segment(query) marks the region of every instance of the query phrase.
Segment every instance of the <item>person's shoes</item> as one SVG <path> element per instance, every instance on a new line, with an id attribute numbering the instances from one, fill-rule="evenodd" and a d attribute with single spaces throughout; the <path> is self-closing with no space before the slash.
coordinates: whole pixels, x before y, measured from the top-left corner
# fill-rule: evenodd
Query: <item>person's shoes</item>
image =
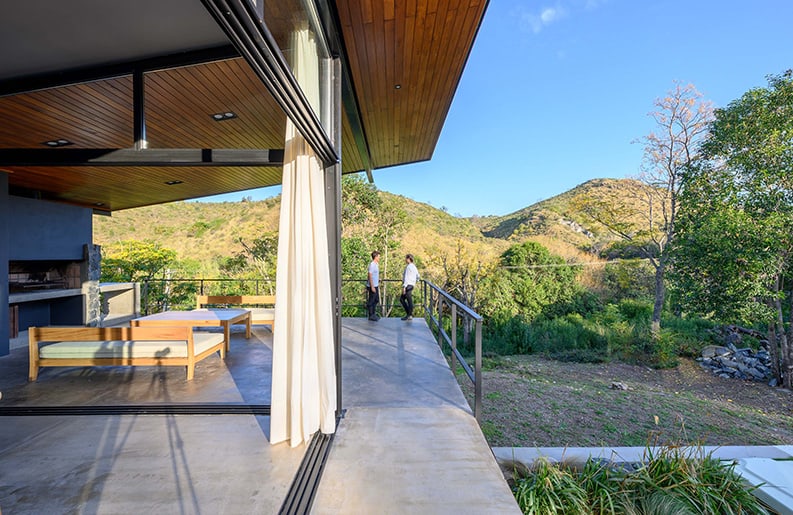
<path id="1" fill-rule="evenodd" d="M 411 317 L 406 316 L 405 316 L 400 319 L 404 321 L 411 319 L 409 318 Z"/>
<path id="2" fill-rule="evenodd" d="M 368 320 L 373 321 L 378 321 L 379 319 L 379 317 L 375 315 L 376 316 L 372 316 L 368 317 Z"/>
<path id="3" fill-rule="evenodd" d="M 406 320 L 410 321 L 411 319 L 412 321 L 413 317 L 414 316 L 410 315 L 406 317 Z"/>

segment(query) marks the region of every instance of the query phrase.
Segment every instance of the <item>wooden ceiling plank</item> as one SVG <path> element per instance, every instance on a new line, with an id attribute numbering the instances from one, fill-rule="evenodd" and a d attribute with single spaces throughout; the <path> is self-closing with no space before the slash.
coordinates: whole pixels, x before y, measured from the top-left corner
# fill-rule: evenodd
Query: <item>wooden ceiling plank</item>
<path id="1" fill-rule="evenodd" d="M 454 91 L 462 73 L 462 67 L 465 61 L 466 54 L 464 49 L 470 48 L 474 38 L 476 22 L 480 17 L 480 11 L 474 8 L 467 8 L 464 12 L 454 18 L 453 34 L 458 34 L 459 38 L 455 42 L 455 46 L 447 49 L 448 52 L 453 52 L 459 63 L 459 69 L 461 70 L 459 74 L 448 74 L 442 86 L 442 92 Z M 437 103 L 432 124 L 437 127 L 436 133 L 440 136 L 441 129 L 452 103 L 452 99 L 451 94 L 446 94 L 447 101 Z M 437 144 L 437 136 L 433 142 L 431 138 L 425 144 L 430 145 L 426 151 L 431 152 L 432 148 Z M 463 29 L 466 27 L 475 27 L 467 32 Z"/>
<path id="2" fill-rule="evenodd" d="M 95 110 L 90 110 L 85 104 L 81 105 L 74 99 L 73 94 L 60 91 L 52 90 L 46 99 L 42 98 L 30 98 L 30 102 L 36 103 L 45 108 L 56 104 L 57 108 L 51 110 L 49 114 L 54 118 L 53 125 L 61 130 L 66 134 L 71 133 L 76 135 L 73 139 L 63 135 L 53 134 L 49 139 L 60 138 L 64 137 L 71 140 L 76 146 L 83 147 L 95 146 L 99 141 L 107 141 L 112 146 L 116 146 L 123 138 L 119 127 L 114 125 L 114 120 L 120 124 L 125 123 L 122 116 L 114 116 L 109 120 L 100 118 Z M 130 122 L 127 137 L 131 142 L 132 130 L 132 125 Z"/>
<path id="3" fill-rule="evenodd" d="M 38 97 L 31 97 L 23 99 L 23 105 L 27 106 L 33 114 L 32 119 L 46 128 L 48 119 L 53 130 L 58 132 L 45 137 L 45 141 L 50 139 L 67 138 L 76 145 L 82 146 L 86 143 L 96 142 L 100 140 L 95 131 L 86 129 L 89 119 L 79 117 L 69 110 L 57 107 L 48 111 L 48 107 L 53 104 L 55 97 L 50 96 L 50 103 Z M 100 127 L 104 128 L 106 132 L 110 132 L 110 127 L 103 126 L 100 122 Z M 73 134 L 72 138 L 66 135 Z"/>

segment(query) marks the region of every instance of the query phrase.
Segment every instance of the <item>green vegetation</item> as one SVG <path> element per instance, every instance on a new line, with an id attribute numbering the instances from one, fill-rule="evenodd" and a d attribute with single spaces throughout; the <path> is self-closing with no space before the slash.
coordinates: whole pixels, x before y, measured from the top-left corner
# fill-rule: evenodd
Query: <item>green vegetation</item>
<path id="1" fill-rule="evenodd" d="M 643 461 L 635 471 L 623 466 L 589 459 L 580 469 L 564 464 L 554 464 L 543 458 L 536 461 L 530 470 L 516 469 L 513 481 L 516 500 L 524 514 L 651 514 L 699 514 L 703 513 L 764 514 L 769 513 L 752 494 L 753 488 L 746 487 L 741 478 L 734 470 L 735 464 L 722 462 L 697 449 L 686 449 L 675 446 L 665 446 L 657 449 L 647 448 Z"/>

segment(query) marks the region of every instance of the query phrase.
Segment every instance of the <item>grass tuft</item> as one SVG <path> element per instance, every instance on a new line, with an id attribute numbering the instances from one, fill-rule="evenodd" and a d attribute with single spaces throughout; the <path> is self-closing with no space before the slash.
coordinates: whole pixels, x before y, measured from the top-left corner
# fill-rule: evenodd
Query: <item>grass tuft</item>
<path id="1" fill-rule="evenodd" d="M 635 470 L 599 460 L 588 460 L 580 471 L 564 464 L 554 464 L 543 458 L 538 459 L 531 469 L 515 469 L 514 488 L 515 496 L 523 514 L 587 514 L 606 515 L 627 514 L 656 515 L 719 514 L 764 515 L 769 513 L 753 494 L 754 488 L 746 486 L 734 469 L 734 463 L 720 461 L 703 452 L 701 447 L 687 448 L 669 445 L 655 448 L 647 446 L 643 462 Z"/>

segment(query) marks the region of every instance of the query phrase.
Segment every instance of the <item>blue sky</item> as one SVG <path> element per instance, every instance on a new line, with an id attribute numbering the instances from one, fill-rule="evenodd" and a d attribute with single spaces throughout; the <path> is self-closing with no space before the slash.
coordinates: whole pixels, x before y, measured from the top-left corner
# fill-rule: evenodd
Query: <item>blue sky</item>
<path id="1" fill-rule="evenodd" d="M 766 85 L 765 77 L 793 67 L 793 3 L 789 0 L 565 0 L 550 1 L 491 0 L 432 161 L 374 171 L 375 184 L 381 189 L 446 208 L 453 214 L 469 215 L 507 214 L 593 178 L 631 176 L 637 174 L 642 155 L 641 145 L 631 143 L 653 129 L 648 115 L 654 100 L 673 87 L 675 80 L 692 83 L 717 106 L 723 106 L 751 88 Z M 276 187 L 225 196 L 230 201 L 249 194 L 258 200 L 279 193 Z"/>

